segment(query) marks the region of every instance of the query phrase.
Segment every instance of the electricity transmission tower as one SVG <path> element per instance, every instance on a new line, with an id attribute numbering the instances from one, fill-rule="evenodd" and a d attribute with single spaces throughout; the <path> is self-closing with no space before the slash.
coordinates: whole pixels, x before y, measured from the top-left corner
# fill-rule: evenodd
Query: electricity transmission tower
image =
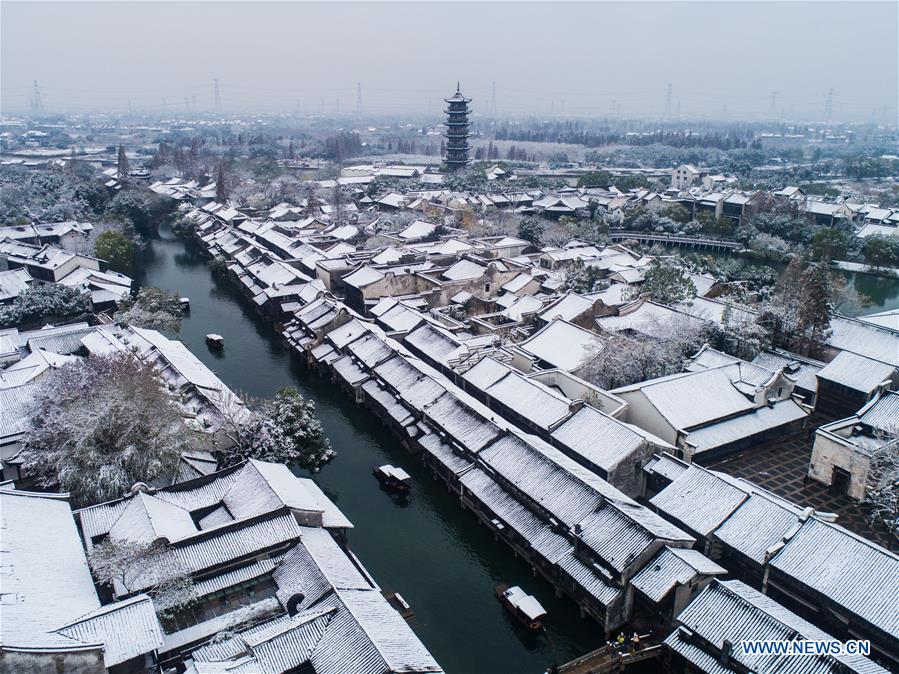
<path id="1" fill-rule="evenodd" d="M 491 105 L 491 114 L 495 117 L 497 113 L 496 100 L 496 82 L 494 81 L 492 82 Z"/>
<path id="2" fill-rule="evenodd" d="M 666 100 L 666 110 L 665 112 L 666 118 L 670 118 L 671 114 L 672 90 L 672 84 L 668 83 L 667 87 Z"/>
<path id="3" fill-rule="evenodd" d="M 831 119 L 832 115 L 833 95 L 833 90 L 831 87 L 828 91 L 825 103 L 824 112 L 825 120 L 829 123 Z"/>
<path id="4" fill-rule="evenodd" d="M 357 114 L 361 114 L 363 105 L 362 104 L 362 93 L 361 82 L 357 82 L 356 93 L 356 102 Z"/>
<path id="5" fill-rule="evenodd" d="M 220 93 L 219 78 L 214 78 L 214 105 L 216 110 L 219 111 L 221 108 L 221 100 Z"/>

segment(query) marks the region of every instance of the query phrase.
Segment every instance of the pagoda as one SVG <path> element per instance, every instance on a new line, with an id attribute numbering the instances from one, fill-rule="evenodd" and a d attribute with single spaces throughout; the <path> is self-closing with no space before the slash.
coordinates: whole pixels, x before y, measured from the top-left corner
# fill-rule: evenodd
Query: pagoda
<path id="1" fill-rule="evenodd" d="M 461 94 L 459 83 L 457 82 L 457 92 L 450 98 L 444 99 L 448 106 L 444 111 L 447 116 L 445 124 L 445 162 L 446 170 L 451 172 L 463 169 L 468 165 L 470 147 L 468 143 L 469 135 L 469 111 L 468 104 L 472 101 Z"/>

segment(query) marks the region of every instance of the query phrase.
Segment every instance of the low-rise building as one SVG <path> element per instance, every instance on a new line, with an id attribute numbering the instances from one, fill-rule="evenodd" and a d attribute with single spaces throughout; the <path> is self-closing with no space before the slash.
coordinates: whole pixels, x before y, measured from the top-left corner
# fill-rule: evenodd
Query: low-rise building
<path id="1" fill-rule="evenodd" d="M 816 430 L 808 474 L 810 478 L 829 486 L 833 494 L 846 495 L 859 501 L 866 497 L 871 461 L 874 456 L 886 452 L 899 452 L 899 392 L 884 391 L 864 406 L 856 415 L 823 425 Z"/>
<path id="2" fill-rule="evenodd" d="M 750 671 L 759 674 L 774 674 L 804 671 L 813 663 L 814 671 L 823 674 L 886 674 L 887 670 L 861 654 L 830 654 L 811 657 L 793 653 L 749 653 L 744 646 L 748 641 L 763 642 L 833 641 L 834 637 L 804 620 L 767 596 L 737 580 L 715 580 L 677 616 L 676 627 L 664 643 L 670 654 L 670 671 L 674 674 L 701 673 L 710 674 L 736 674 Z"/>

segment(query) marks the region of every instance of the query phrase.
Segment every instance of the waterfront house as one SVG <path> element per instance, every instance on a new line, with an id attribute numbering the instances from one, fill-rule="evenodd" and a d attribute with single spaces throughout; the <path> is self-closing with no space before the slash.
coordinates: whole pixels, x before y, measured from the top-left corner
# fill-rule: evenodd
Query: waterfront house
<path id="1" fill-rule="evenodd" d="M 401 671 L 420 674 L 442 671 L 402 618 L 388 603 L 359 561 L 345 547 L 346 532 L 353 526 L 312 480 L 295 477 L 285 465 L 252 461 L 160 489 L 138 490 L 127 497 L 77 511 L 88 549 L 107 539 L 161 544 L 163 551 L 149 566 L 124 576 L 114 587 L 116 597 L 127 597 L 149 585 L 172 564 L 192 578 L 193 602 L 164 617 L 160 659 L 165 667 L 186 666 L 188 671 L 207 672 L 239 668 L 283 674 L 305 668 L 316 671 Z M 371 670 L 359 670 L 362 662 Z"/>
<path id="2" fill-rule="evenodd" d="M 749 653 L 741 645 L 749 641 L 768 642 L 833 641 L 834 637 L 806 621 L 769 597 L 737 580 L 715 580 L 677 615 L 676 628 L 663 643 L 670 654 L 670 671 L 674 674 L 683 674 L 701 672 L 707 674 L 735 674 L 749 671 L 761 674 L 804 671 L 813 663 L 813 670 L 822 674 L 886 674 L 887 670 L 864 656 L 849 653 L 821 655 L 810 657 L 791 653 L 773 654 Z"/>

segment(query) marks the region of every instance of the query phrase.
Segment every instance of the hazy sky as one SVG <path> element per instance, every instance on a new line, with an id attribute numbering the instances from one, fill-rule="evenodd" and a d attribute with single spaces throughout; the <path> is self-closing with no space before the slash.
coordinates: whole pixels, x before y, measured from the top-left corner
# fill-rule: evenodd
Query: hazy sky
<path id="1" fill-rule="evenodd" d="M 437 112 L 458 79 L 478 110 L 489 110 L 494 80 L 498 114 L 639 115 L 665 115 L 669 82 L 671 116 L 754 119 L 771 115 L 787 118 L 824 119 L 828 90 L 832 88 L 832 119 L 895 121 L 897 113 L 897 2 L 413 2 L 16 2 L 0 2 L 0 93 L 3 113 L 27 112 L 35 79 L 47 112 L 97 109 L 162 111 L 164 98 L 167 112 L 213 108 L 213 78 L 219 78 L 223 110 L 354 111 L 359 82 L 364 110 L 372 112 Z"/>

